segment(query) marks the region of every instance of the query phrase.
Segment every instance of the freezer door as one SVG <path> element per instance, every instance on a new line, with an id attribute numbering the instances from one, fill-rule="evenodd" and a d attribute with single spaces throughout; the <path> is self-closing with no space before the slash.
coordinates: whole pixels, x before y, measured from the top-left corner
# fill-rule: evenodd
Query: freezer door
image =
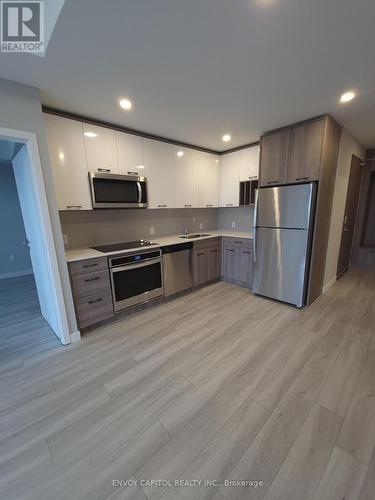
<path id="1" fill-rule="evenodd" d="M 268 297 L 289 303 L 301 307 L 304 305 L 305 293 L 305 274 L 307 263 L 307 254 L 309 239 L 309 231 L 305 230 L 257 228 L 256 253 L 256 262 L 254 263 L 253 292 Z"/>
<path id="2" fill-rule="evenodd" d="M 306 229 L 310 227 L 311 215 L 315 191 L 315 183 L 309 183 L 306 184 L 264 188 L 260 189 L 258 195 L 258 208 L 257 227 L 298 228 Z"/>

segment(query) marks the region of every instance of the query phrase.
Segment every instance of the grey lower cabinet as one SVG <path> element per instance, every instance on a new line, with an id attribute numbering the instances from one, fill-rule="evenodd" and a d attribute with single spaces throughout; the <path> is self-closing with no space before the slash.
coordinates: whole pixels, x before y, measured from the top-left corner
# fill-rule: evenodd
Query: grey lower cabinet
<path id="1" fill-rule="evenodd" d="M 224 280 L 232 281 L 234 282 L 238 282 L 240 277 L 240 267 L 239 248 L 234 246 L 224 245 L 223 250 L 223 276 Z"/>
<path id="2" fill-rule="evenodd" d="M 77 318 L 78 326 L 81 329 L 87 328 L 107 319 L 111 318 L 114 314 L 107 258 L 103 257 L 104 258 L 90 259 L 74 262 L 68 264 L 73 296 Z"/>
<path id="3" fill-rule="evenodd" d="M 240 248 L 240 254 L 239 258 L 240 262 L 240 275 L 239 279 L 241 285 L 251 288 L 252 284 L 252 277 L 253 255 L 253 251 L 249 248 Z"/>
<path id="4" fill-rule="evenodd" d="M 194 243 L 192 255 L 193 277 L 193 283 L 194 287 L 198 287 L 215 280 L 219 279 L 221 275 L 221 247 L 219 237 L 206 240 L 201 240 Z"/>
<path id="5" fill-rule="evenodd" d="M 253 251 L 251 245 L 251 240 L 231 238 L 225 237 L 223 243 L 223 260 L 222 264 L 223 268 L 223 280 L 245 287 L 251 288 L 252 284 Z"/>

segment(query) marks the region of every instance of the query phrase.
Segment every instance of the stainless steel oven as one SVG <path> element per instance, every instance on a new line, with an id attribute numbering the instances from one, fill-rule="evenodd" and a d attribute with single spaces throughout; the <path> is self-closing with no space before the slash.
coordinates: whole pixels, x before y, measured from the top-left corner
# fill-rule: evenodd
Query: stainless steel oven
<path id="1" fill-rule="evenodd" d="M 150 249 L 113 256 L 108 259 L 109 263 L 113 298 L 114 310 L 119 311 L 135 305 L 147 302 L 163 295 L 163 279 L 161 249 Z"/>
<path id="2" fill-rule="evenodd" d="M 147 178 L 134 175 L 120 175 L 105 173 L 97 173 L 89 172 L 89 178 L 93 208 L 147 208 L 148 204 L 147 191 Z"/>

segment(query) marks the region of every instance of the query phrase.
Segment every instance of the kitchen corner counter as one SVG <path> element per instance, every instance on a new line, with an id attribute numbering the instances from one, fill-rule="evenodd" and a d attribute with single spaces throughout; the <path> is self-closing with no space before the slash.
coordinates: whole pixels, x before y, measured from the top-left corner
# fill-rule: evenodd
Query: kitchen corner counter
<path id="1" fill-rule="evenodd" d="M 252 239 L 253 235 L 251 231 L 247 232 L 231 230 L 226 231 L 216 230 L 209 231 L 208 229 L 207 233 L 209 236 L 191 239 L 186 239 L 179 237 L 182 235 L 176 235 L 157 238 L 158 237 L 152 239 L 155 240 L 155 244 L 150 246 L 112 252 L 110 253 L 104 253 L 88 248 L 80 248 L 68 250 L 66 252 L 66 258 L 67 262 L 72 262 L 82 260 L 107 256 L 112 255 L 121 254 L 134 251 L 155 248 L 159 248 L 165 246 L 172 245 L 189 241 L 193 242 L 216 237 L 224 237 L 245 238 Z M 200 231 L 204 232 L 206 231 L 202 230 Z"/>

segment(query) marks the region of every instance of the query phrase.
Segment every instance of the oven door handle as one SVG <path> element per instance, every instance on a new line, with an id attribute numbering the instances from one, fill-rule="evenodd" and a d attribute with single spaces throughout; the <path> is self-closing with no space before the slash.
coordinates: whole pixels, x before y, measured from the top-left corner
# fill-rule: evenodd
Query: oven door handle
<path id="1" fill-rule="evenodd" d="M 132 264 L 116 267 L 114 267 L 110 268 L 111 273 L 115 273 L 132 269 L 140 268 L 148 266 L 156 263 L 160 263 L 160 265 L 162 261 L 161 257 L 156 259 L 150 259 L 136 264 Z"/>
<path id="2" fill-rule="evenodd" d="M 142 203 L 142 191 L 141 184 L 138 180 L 137 182 L 138 194 L 138 203 Z"/>

